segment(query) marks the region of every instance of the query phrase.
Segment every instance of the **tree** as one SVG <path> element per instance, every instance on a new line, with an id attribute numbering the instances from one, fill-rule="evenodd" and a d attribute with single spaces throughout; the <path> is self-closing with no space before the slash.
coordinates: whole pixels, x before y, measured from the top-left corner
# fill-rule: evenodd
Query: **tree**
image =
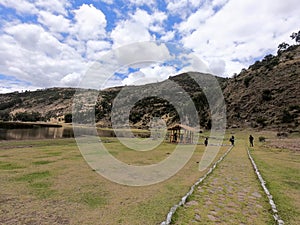
<path id="1" fill-rule="evenodd" d="M 289 47 L 289 44 L 285 42 L 282 42 L 282 43 L 278 45 L 278 49 L 277 53 L 279 54 L 285 50 Z"/>
<path id="2" fill-rule="evenodd" d="M 20 112 L 16 113 L 14 119 L 18 121 L 28 122 L 32 122 L 41 121 L 43 120 L 43 118 L 39 112 L 30 112 L 24 111 L 26 112 Z"/>
<path id="3" fill-rule="evenodd" d="M 10 116 L 9 111 L 5 110 L 0 110 L 0 120 L 7 121 L 11 120 L 10 119 Z"/>
<path id="4" fill-rule="evenodd" d="M 295 40 L 295 42 L 300 44 L 300 30 L 297 32 L 293 32 L 290 37 L 293 39 L 291 40 Z"/>

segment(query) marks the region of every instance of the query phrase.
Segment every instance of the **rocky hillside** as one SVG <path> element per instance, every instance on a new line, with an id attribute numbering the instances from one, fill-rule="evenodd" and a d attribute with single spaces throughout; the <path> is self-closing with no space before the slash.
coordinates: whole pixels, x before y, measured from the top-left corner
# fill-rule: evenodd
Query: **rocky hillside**
<path id="1" fill-rule="evenodd" d="M 227 109 L 228 127 L 254 127 L 287 128 L 291 130 L 299 130 L 300 118 L 300 46 L 298 45 L 279 52 L 277 56 L 268 55 L 264 59 L 253 64 L 247 69 L 243 69 L 241 73 L 229 79 L 216 78 L 222 89 Z M 216 91 L 208 81 L 211 75 L 192 72 L 171 77 L 166 81 L 139 86 L 131 86 L 110 88 L 102 91 L 90 90 L 81 90 L 83 94 L 88 92 L 97 97 L 95 111 L 97 124 L 104 127 L 111 126 L 111 112 L 114 100 L 117 95 L 120 102 L 119 108 L 115 109 L 118 113 L 113 115 L 117 120 L 126 110 L 130 110 L 130 121 L 132 126 L 145 128 L 149 126 L 152 117 L 162 118 L 170 126 L 178 121 L 180 112 L 176 112 L 174 104 L 167 101 L 163 96 L 170 96 L 176 100 L 177 108 L 188 108 L 190 104 L 183 93 L 187 93 L 192 100 L 200 119 L 200 126 L 204 128 L 210 128 L 210 113 L 207 100 L 202 88 L 210 91 L 212 95 Z M 61 120 L 67 114 L 72 113 L 73 96 L 76 90 L 72 88 L 51 88 L 42 90 L 10 93 L 0 95 L 0 120 L 21 120 L 25 118 L 43 120 Z M 83 119 L 91 108 L 84 107 L 84 102 L 78 107 Z M 193 125 L 194 118 L 186 118 L 186 123 Z M 204 84 L 200 88 L 199 83 Z M 217 98 L 215 104 L 219 104 Z"/>
<path id="2" fill-rule="evenodd" d="M 247 70 L 243 70 L 240 74 L 231 79 L 227 80 L 224 95 L 226 100 L 228 121 L 231 126 L 274 127 L 288 128 L 292 130 L 299 126 L 300 122 L 300 46 L 290 46 L 287 50 L 280 52 L 278 56 L 267 55 L 264 59 L 253 64 Z"/>

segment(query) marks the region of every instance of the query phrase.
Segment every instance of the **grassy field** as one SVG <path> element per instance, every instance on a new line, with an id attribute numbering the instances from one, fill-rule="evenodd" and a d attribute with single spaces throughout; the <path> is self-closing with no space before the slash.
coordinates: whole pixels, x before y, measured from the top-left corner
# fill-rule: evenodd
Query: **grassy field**
<path id="1" fill-rule="evenodd" d="M 279 214 L 286 224 L 295 225 L 299 224 L 300 218 L 300 143 L 300 139 L 299 135 L 294 135 L 290 138 L 278 139 L 274 133 L 264 133 L 259 135 L 267 137 L 266 142 L 259 143 L 253 148 L 251 148 L 251 152 L 262 175 L 266 181 L 266 184 L 271 193 L 279 211 Z"/>
<path id="2" fill-rule="evenodd" d="M 201 224 L 212 225 L 217 224 L 228 225 L 226 224 L 237 225 L 244 224 L 267 225 L 274 225 L 274 220 L 270 212 L 270 206 L 258 181 L 248 157 L 246 149 L 247 147 L 245 141 L 247 137 L 247 132 L 239 132 L 233 131 L 232 134 L 236 137 L 235 145 L 231 151 L 217 167 L 215 171 L 201 184 L 197 187 L 184 206 L 179 208 L 173 219 L 172 224 L 180 225 Z"/>
<path id="3" fill-rule="evenodd" d="M 277 206 L 279 216 L 284 220 L 285 224 L 294 225 L 298 225 L 300 220 L 300 175 L 299 171 L 300 167 L 300 140 L 299 135 L 292 134 L 289 138 L 278 139 L 276 132 L 263 131 L 257 132 L 250 130 L 239 131 L 237 130 L 232 130 L 227 132 L 233 134 L 236 138 L 236 143 L 234 148 L 212 174 L 201 184 L 189 198 L 185 206 L 179 208 L 173 217 L 172 224 L 180 225 L 197 224 L 251 224 L 272 225 L 276 223 L 272 216 L 272 212 L 266 196 L 261 187 L 250 162 L 247 155 L 247 150 L 249 147 L 248 138 L 251 133 L 255 138 L 255 146 L 250 148 L 250 150 L 262 175 L 267 182 L 267 186 L 270 191 Z M 263 136 L 267 142 L 258 142 Z"/>
<path id="4" fill-rule="evenodd" d="M 162 222 L 173 205 L 178 203 L 181 197 L 186 194 L 192 184 L 207 171 L 198 172 L 198 164 L 204 152 L 204 145 L 198 145 L 193 156 L 183 169 L 166 181 L 153 185 L 141 187 L 133 187 L 116 184 L 102 177 L 90 168 L 81 155 L 74 139 L 60 139 L 56 140 L 14 141 L 0 141 L 0 224 L 116 224 L 135 225 L 146 224 L 153 225 Z M 296 136 L 278 141 L 274 132 L 261 132 L 231 130 L 227 134 L 225 144 L 228 144 L 229 135 L 234 134 L 237 139 L 237 145 L 245 149 L 248 143 L 248 136 L 250 132 L 255 136 L 255 147 L 251 148 L 251 152 L 273 196 L 279 210 L 279 214 L 287 224 L 296 225 L 300 218 L 300 179 L 299 175 L 300 161 L 300 153 L 294 143 L 300 145 L 300 138 Z M 117 158 L 129 164 L 140 165 L 155 163 L 167 157 L 174 150 L 175 144 L 164 143 L 155 150 L 143 152 L 132 151 L 119 143 L 116 138 L 106 138 L 105 145 L 111 150 L 111 154 Z M 262 143 L 257 142 L 260 136 L 266 137 L 266 142 Z M 227 150 L 228 145 L 221 149 L 217 158 Z M 260 206 L 269 211 L 264 199 Z M 232 210 L 232 217 L 243 217 L 247 221 L 242 214 L 235 214 Z M 237 186 L 232 178 L 232 187 Z M 270 211 L 266 219 L 270 221 Z M 263 196 L 260 189 L 259 194 Z"/>
<path id="5" fill-rule="evenodd" d="M 153 185 L 141 187 L 133 187 L 116 184 L 104 178 L 91 169 L 82 157 L 74 139 L 61 139 L 57 140 L 13 141 L 2 141 L 0 147 L 0 224 L 133 224 L 158 224 L 165 219 L 170 207 L 179 202 L 180 198 L 188 191 L 190 186 L 206 171 L 198 172 L 198 164 L 204 151 L 204 145 L 198 145 L 192 158 L 180 172 L 164 182 Z M 175 146 L 174 144 L 164 143 L 155 150 L 144 152 L 137 152 L 129 150 L 114 138 L 107 138 L 105 145 L 110 149 L 112 154 L 117 158 L 131 164 L 141 165 L 155 163 L 167 157 L 171 154 Z M 219 156 L 227 150 L 228 146 L 221 148 Z"/>

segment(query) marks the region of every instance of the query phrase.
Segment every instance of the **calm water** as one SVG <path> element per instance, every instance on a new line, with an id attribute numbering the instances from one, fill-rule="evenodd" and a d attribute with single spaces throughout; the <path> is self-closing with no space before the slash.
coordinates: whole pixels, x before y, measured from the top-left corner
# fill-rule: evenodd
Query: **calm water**
<path id="1" fill-rule="evenodd" d="M 70 138 L 74 137 L 73 127 L 36 127 L 38 128 L 22 129 L 1 129 L 0 127 L 0 140 L 21 140 L 42 139 L 49 139 L 66 138 Z M 113 130 L 98 130 L 98 135 L 102 137 L 115 137 L 115 134 Z M 94 131 L 96 131 L 92 128 L 81 128 L 80 130 L 80 134 L 83 135 L 94 135 Z M 130 135 L 129 131 L 125 131 L 118 135 L 125 137 L 129 137 Z M 143 136 L 138 134 L 137 134 L 137 136 Z"/>
<path id="2" fill-rule="evenodd" d="M 74 137 L 74 133 L 72 128 L 71 127 L 65 128 L 67 127 L 38 127 L 40 128 L 22 129 L 0 129 L 0 140 L 18 140 L 39 139 L 50 139 L 65 138 L 69 138 Z M 93 130 L 91 129 L 82 129 L 82 134 L 84 135 L 88 135 L 93 134 Z M 104 135 L 111 138 L 114 134 L 113 131 L 109 131 L 105 132 L 99 132 L 102 133 L 98 135 Z"/>

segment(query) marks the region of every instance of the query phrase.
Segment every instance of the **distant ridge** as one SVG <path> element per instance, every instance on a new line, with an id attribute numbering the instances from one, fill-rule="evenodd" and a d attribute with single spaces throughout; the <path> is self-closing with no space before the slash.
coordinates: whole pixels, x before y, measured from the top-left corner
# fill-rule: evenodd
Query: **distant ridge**
<path id="1" fill-rule="evenodd" d="M 268 55 L 264 59 L 253 64 L 247 69 L 243 69 L 240 74 L 236 75 L 232 78 L 217 78 L 222 89 L 226 104 L 228 127 L 266 127 L 274 129 L 283 129 L 289 131 L 299 131 L 300 117 L 300 49 L 299 45 L 294 45 L 281 52 L 276 56 Z M 17 92 L 5 94 L 0 94 L 0 120 L 12 120 L 19 112 L 39 112 L 41 120 L 62 121 L 65 115 L 72 112 L 73 95 L 77 89 L 71 88 L 50 88 L 36 91 L 26 91 L 21 93 Z M 148 128 L 152 117 L 159 117 L 165 120 L 168 126 L 178 122 L 178 115 L 171 104 L 165 100 L 154 97 L 149 97 L 136 103 L 135 106 L 131 109 L 130 120 L 132 126 L 138 128 Z M 185 90 L 191 97 L 198 112 L 200 120 L 200 126 L 203 128 L 210 128 L 210 114 L 206 98 L 202 90 L 197 84 L 189 75 L 189 72 L 168 78 L 172 81 L 175 82 Z M 111 126 L 110 116 L 112 104 L 114 99 L 123 87 L 115 87 L 106 89 L 101 91 L 90 90 L 99 96 L 95 107 L 96 119 L 99 126 L 107 127 Z M 151 87 L 153 91 L 162 88 L 169 89 L 168 82 L 165 81 L 157 83 L 130 87 L 133 91 Z M 180 95 L 178 95 L 178 101 L 180 101 Z"/>

